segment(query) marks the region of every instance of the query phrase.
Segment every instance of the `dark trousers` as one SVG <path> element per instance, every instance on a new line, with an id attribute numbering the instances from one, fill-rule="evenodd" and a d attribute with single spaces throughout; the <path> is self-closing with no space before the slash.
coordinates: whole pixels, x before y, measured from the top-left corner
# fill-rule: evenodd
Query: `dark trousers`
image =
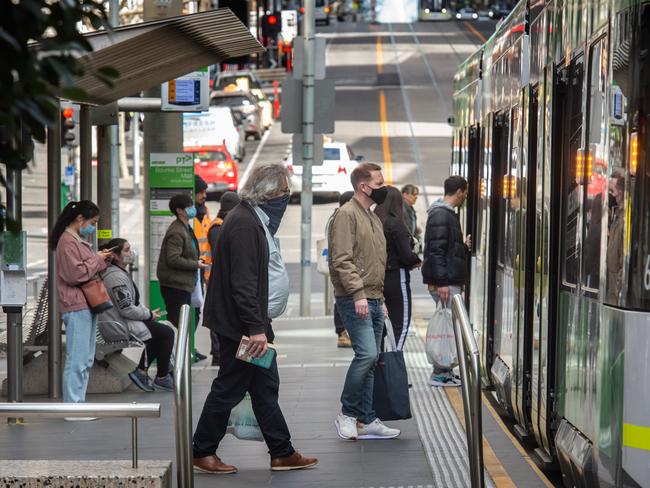
<path id="1" fill-rule="evenodd" d="M 384 290 L 385 302 L 394 333 L 398 349 L 401 350 L 404 345 L 410 324 L 412 308 L 412 302 L 410 284 L 410 274 L 408 270 L 402 268 L 400 269 L 387 271 L 385 275 Z"/>
<path id="2" fill-rule="evenodd" d="M 339 335 L 345 330 L 338 306 L 335 302 L 334 309 L 334 321 L 336 334 Z"/>
<path id="3" fill-rule="evenodd" d="M 146 370 L 154 360 L 157 362 L 157 377 L 166 377 L 169 371 L 169 366 L 175 335 L 173 330 L 165 324 L 151 320 L 144 322 L 153 337 L 145 342 L 146 351 L 143 351 L 139 365 L 140 369 Z"/>
<path id="4" fill-rule="evenodd" d="M 191 305 L 191 293 L 180 289 L 163 286 L 161 286 L 160 289 L 166 308 L 167 318 L 177 329 L 179 325 L 180 309 L 183 304 Z"/>
<path id="5" fill-rule="evenodd" d="M 195 459 L 215 454 L 220 442 L 225 434 L 231 410 L 242 401 L 247 391 L 250 393 L 253 410 L 269 450 L 272 459 L 291 455 L 294 451 L 290 439 L 290 434 L 278 402 L 279 377 L 276 359 L 274 358 L 269 370 L 234 358 L 239 343 L 220 335 L 219 337 L 220 349 L 219 372 L 213 383 L 204 405 L 193 439 L 193 450 Z"/>
<path id="6" fill-rule="evenodd" d="M 212 330 L 210 332 L 211 345 L 211 349 L 210 354 L 213 356 L 218 358 L 220 353 L 219 338 L 218 334 Z"/>

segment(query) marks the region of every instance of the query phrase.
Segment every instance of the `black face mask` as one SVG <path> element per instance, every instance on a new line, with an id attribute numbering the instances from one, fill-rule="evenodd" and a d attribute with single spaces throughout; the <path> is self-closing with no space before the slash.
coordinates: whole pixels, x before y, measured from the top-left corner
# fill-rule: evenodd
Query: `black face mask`
<path id="1" fill-rule="evenodd" d="M 369 196 L 377 205 L 381 205 L 385 200 L 387 196 L 388 191 L 388 187 L 387 186 L 383 186 L 383 187 L 375 189 L 370 189 L 372 190 L 370 195 Z"/>
<path id="2" fill-rule="evenodd" d="M 614 209 L 618 207 L 618 204 L 616 200 L 616 197 L 610 193 L 608 195 L 608 205 L 610 209 Z"/>
<path id="3" fill-rule="evenodd" d="M 269 218 L 268 228 L 271 235 L 275 235 L 280 225 L 283 216 L 286 210 L 290 197 L 288 194 L 283 196 L 274 198 L 269 200 L 264 204 L 258 205 L 266 214 Z"/>

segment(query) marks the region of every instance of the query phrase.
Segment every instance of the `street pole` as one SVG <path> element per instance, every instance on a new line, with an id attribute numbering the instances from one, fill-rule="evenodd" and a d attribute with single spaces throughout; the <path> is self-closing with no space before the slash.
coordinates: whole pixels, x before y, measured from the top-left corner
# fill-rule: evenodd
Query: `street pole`
<path id="1" fill-rule="evenodd" d="M 91 106 L 82 103 L 80 110 L 80 126 L 79 126 L 80 140 L 80 200 L 93 200 L 92 184 L 93 180 L 92 159 L 92 125 Z"/>
<path id="2" fill-rule="evenodd" d="M 110 153 L 109 157 L 110 161 L 110 207 L 101 208 L 102 212 L 109 216 L 109 223 L 110 227 L 102 227 L 111 229 L 114 236 L 119 236 L 119 223 L 120 177 L 119 146 L 119 116 L 117 119 L 117 125 L 108 126 L 108 137 L 110 148 Z M 111 26 L 115 27 L 119 26 L 119 0 L 110 0 L 109 14 Z M 103 189 L 109 186 L 97 186 Z"/>
<path id="3" fill-rule="evenodd" d="M 7 316 L 7 362 L 8 396 L 9 402 L 23 402 L 23 359 L 22 314 L 23 308 L 19 306 L 2 307 Z M 20 170 L 11 169 L 7 171 L 7 216 L 22 226 L 22 174 Z M 21 418 L 8 418 L 7 423 L 22 423 Z"/>
<path id="4" fill-rule="evenodd" d="M 314 153 L 314 89 L 315 67 L 315 0 L 305 0 L 304 4 L 305 10 L 303 18 L 304 47 L 303 78 L 303 106 L 302 122 L 303 150 L 303 165 L 301 199 L 301 279 L 300 316 L 310 316 L 311 289 L 311 269 L 312 205 L 313 201 L 312 188 L 312 169 Z"/>
<path id="5" fill-rule="evenodd" d="M 97 201 L 100 211 L 98 226 L 98 230 L 103 231 L 112 231 L 111 237 L 101 233 L 97 235 L 98 245 L 104 244 L 114 237 L 118 236 L 118 229 L 113 226 L 113 215 L 111 210 L 113 206 L 113 192 L 112 181 L 113 177 L 112 166 L 112 146 L 110 138 L 110 126 L 97 125 L 96 130 L 97 152 Z M 111 191 L 105 191 L 108 187 Z"/>
<path id="6" fill-rule="evenodd" d="M 140 114 L 137 112 L 135 112 L 131 120 L 131 124 L 133 147 L 133 167 L 134 189 L 137 194 L 140 190 L 140 145 L 139 122 L 139 118 Z"/>
<path id="7" fill-rule="evenodd" d="M 48 339 L 48 394 L 50 399 L 61 399 L 62 383 L 62 376 L 61 361 L 62 357 L 61 328 L 58 306 L 58 293 L 56 283 L 57 275 L 56 252 L 48 247 L 48 326 L 49 330 Z M 53 229 L 59 214 L 61 205 L 60 196 L 61 170 L 61 125 L 60 116 L 56 115 L 54 123 L 47 131 L 47 171 L 48 193 L 48 229 Z M 60 106 L 57 100 L 57 114 L 60 110 Z M 84 175 L 82 170 L 82 184 Z"/>
<path id="8" fill-rule="evenodd" d="M 150 154 L 155 153 L 178 153 L 183 151 L 182 113 L 145 113 L 143 142 L 144 148 L 144 160 L 143 185 L 144 189 L 142 193 L 144 210 L 144 223 L 145 248 L 142 254 L 144 258 L 145 271 L 144 303 L 149 303 L 150 299 L 149 293 L 150 277 L 156 271 L 151 269 L 151 259 L 149 255 L 151 248 L 151 236 L 148 228 L 150 215 L 149 172 Z M 171 0 L 167 2 L 160 2 L 152 0 L 144 0 L 143 15 L 145 21 L 159 20 L 182 15 L 182 0 Z M 161 93 L 160 85 L 144 92 L 145 97 L 160 98 Z"/>

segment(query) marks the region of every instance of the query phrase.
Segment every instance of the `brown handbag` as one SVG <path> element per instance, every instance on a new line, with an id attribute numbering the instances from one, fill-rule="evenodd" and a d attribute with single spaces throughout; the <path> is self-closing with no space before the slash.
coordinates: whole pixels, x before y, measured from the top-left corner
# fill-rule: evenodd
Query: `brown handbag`
<path id="1" fill-rule="evenodd" d="M 88 304 L 90 311 L 95 314 L 100 313 L 113 307 L 113 305 L 102 280 L 95 276 L 94 278 L 83 284 L 80 287 Z"/>

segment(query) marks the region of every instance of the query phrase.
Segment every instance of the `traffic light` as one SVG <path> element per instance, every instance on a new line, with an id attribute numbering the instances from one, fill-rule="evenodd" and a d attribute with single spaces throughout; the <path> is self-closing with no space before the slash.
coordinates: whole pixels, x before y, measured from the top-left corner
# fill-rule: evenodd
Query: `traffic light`
<path id="1" fill-rule="evenodd" d="M 272 14 L 262 16 L 262 36 L 267 39 L 273 39 L 277 37 L 281 30 L 280 16 L 274 13 Z"/>
<path id="2" fill-rule="evenodd" d="M 78 146 L 77 128 L 75 122 L 75 109 L 71 106 L 66 106 L 61 109 L 61 147 L 74 147 Z"/>

